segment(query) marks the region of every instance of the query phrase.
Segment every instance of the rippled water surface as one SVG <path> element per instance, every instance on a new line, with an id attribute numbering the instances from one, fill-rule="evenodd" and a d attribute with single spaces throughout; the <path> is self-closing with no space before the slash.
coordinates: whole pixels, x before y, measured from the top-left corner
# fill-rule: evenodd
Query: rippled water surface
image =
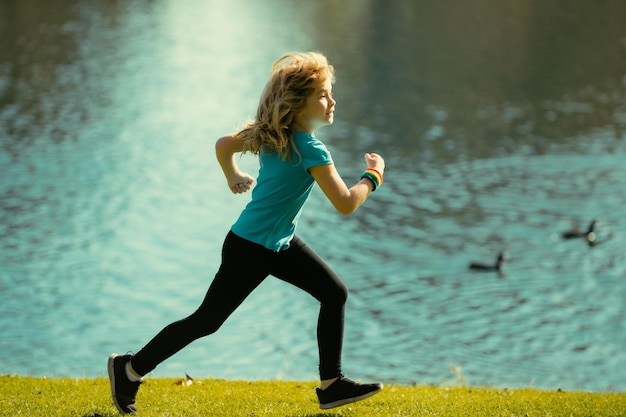
<path id="1" fill-rule="evenodd" d="M 376 150 L 387 159 L 385 185 L 355 214 L 342 217 L 316 189 L 301 219 L 298 233 L 332 265 L 349 286 L 343 370 L 356 379 L 376 378 L 397 383 L 486 385 L 612 391 L 625 391 L 626 343 L 626 191 L 626 5 L 616 2 L 580 5 L 569 2 L 503 1 L 487 8 L 483 2 L 464 2 L 453 8 L 412 1 L 226 2 L 65 2 L 62 6 L 33 0 L 0 3 L 0 374 L 101 377 L 109 352 L 135 351 L 165 325 L 195 310 L 218 267 L 221 241 L 249 197 L 230 195 L 214 157 L 214 139 L 237 128 L 253 114 L 272 62 L 287 50 L 320 50 L 336 67 L 336 124 L 318 131 L 348 184 L 355 181 L 363 167 L 362 153 Z M 316 301 L 271 277 L 247 300 L 216 335 L 197 341 L 156 369 L 154 375 L 238 378 L 316 379 Z M 596 218 L 596 245 L 590 246 L 582 239 L 564 240 L 560 233 L 574 227 L 584 228 Z M 506 255 L 502 275 L 468 270 L 471 261 L 493 262 L 500 251 Z M 246 155 L 239 163 L 252 174 L 257 171 L 256 159 Z"/>

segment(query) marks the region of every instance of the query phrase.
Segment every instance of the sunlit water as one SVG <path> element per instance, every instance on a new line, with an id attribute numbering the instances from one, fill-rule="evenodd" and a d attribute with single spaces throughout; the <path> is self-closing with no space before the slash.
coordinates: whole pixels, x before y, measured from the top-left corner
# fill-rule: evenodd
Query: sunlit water
<path id="1" fill-rule="evenodd" d="M 525 386 L 602 391 L 626 389 L 626 271 L 624 210 L 626 203 L 626 50 L 625 7 L 579 9 L 510 2 L 485 12 L 477 5 L 450 11 L 426 4 L 369 2 L 316 2 L 303 7 L 287 2 L 155 2 L 90 6 L 80 3 L 54 8 L 42 2 L 0 7 L 0 136 L 0 373 L 58 376 L 102 376 L 109 352 L 136 351 L 165 325 L 194 311 L 218 267 L 221 241 L 249 197 L 230 195 L 214 157 L 213 142 L 251 117 L 272 62 L 287 50 L 323 50 L 337 69 L 335 125 L 319 131 L 347 183 L 356 181 L 363 166 L 362 153 L 374 150 L 386 157 L 385 185 L 354 215 L 340 216 L 316 189 L 301 220 L 299 234 L 332 265 L 349 286 L 343 370 L 352 377 L 402 383 Z M 317 364 L 315 329 L 318 305 L 307 294 L 270 277 L 213 336 L 198 341 L 161 365 L 154 375 L 315 380 Z M 575 226 L 583 228 L 596 217 L 598 246 L 562 239 L 560 233 Z M 470 261 L 492 262 L 500 251 L 507 253 L 502 275 L 469 272 Z M 240 165 L 253 174 L 257 169 L 255 158 L 244 156 Z"/>

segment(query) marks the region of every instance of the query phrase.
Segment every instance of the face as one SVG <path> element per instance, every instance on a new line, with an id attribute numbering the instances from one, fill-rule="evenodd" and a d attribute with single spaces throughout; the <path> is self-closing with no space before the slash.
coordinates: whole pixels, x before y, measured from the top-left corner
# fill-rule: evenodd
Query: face
<path id="1" fill-rule="evenodd" d="M 326 80 L 321 86 L 316 89 L 314 93 L 307 97 L 306 103 L 304 109 L 296 116 L 295 120 L 296 128 L 312 133 L 318 128 L 333 123 L 334 111 L 336 102 L 332 97 L 332 84 L 330 80 Z"/>

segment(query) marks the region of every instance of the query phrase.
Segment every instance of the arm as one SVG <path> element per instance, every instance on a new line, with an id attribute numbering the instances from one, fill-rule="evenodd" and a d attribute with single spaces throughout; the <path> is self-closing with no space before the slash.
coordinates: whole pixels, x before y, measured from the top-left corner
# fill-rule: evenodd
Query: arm
<path id="1" fill-rule="evenodd" d="M 349 189 L 340 176 L 333 164 L 317 166 L 310 168 L 310 172 L 324 193 L 338 211 L 343 214 L 349 214 L 355 211 L 359 206 L 363 204 L 373 189 L 373 185 L 371 181 L 367 179 L 362 179 Z M 368 167 L 374 168 L 382 173 L 384 170 L 384 162 L 383 158 L 376 154 L 366 154 L 365 157 Z"/>
<path id="2" fill-rule="evenodd" d="M 251 189 L 254 179 L 248 174 L 240 171 L 235 160 L 235 154 L 243 151 L 243 142 L 237 139 L 232 135 L 227 135 L 217 140 L 215 146 L 216 156 L 226 178 L 229 187 L 233 193 L 237 194 L 245 192 Z"/>

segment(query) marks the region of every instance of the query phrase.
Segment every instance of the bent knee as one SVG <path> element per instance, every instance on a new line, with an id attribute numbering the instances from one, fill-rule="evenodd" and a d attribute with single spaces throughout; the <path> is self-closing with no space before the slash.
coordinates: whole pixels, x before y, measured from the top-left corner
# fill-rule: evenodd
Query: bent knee
<path id="1" fill-rule="evenodd" d="M 348 290 L 346 286 L 342 283 L 337 285 L 331 290 L 326 291 L 320 302 L 324 304 L 330 304 L 339 306 L 343 306 L 346 302 L 348 297 Z"/>
<path id="2" fill-rule="evenodd" d="M 207 317 L 199 312 L 201 311 L 197 311 L 186 319 L 188 325 L 192 330 L 195 334 L 196 337 L 204 337 L 212 334 L 216 332 L 223 324 L 224 320 L 215 320 L 215 318 Z"/>

